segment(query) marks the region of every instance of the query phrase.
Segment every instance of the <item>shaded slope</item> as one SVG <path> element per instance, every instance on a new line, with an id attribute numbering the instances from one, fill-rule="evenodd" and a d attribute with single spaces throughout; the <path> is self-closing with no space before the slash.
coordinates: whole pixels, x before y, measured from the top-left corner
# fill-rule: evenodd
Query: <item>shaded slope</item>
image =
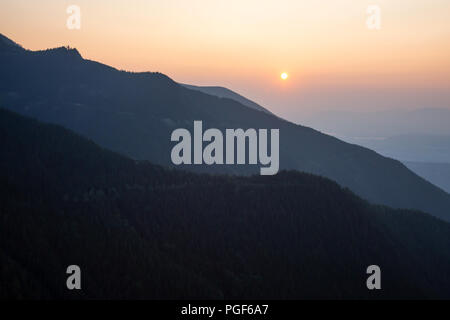
<path id="1" fill-rule="evenodd" d="M 256 103 L 233 91 L 227 88 L 222 87 L 218 86 L 199 86 L 184 84 L 180 84 L 187 88 L 192 90 L 196 90 L 204 93 L 222 98 L 228 98 L 236 101 L 247 107 L 267 113 L 272 114 L 270 111 Z"/>
<path id="2" fill-rule="evenodd" d="M 420 162 L 416 162 L 404 161 L 405 165 L 411 170 L 412 170 L 425 179 L 429 181 L 438 186 L 444 190 L 450 193 L 450 163 L 434 163 Z"/>
<path id="3" fill-rule="evenodd" d="M 0 297 L 29 298 L 317 298 L 397 298 L 450 297 L 450 225 L 426 214 L 371 206 L 327 179 L 293 172 L 284 172 L 272 177 L 228 177 L 201 175 L 163 169 L 145 162 L 138 163 L 101 148 L 89 141 L 58 126 L 46 125 L 0 109 L 0 146 L 2 154 L 0 165 L 0 284 Z M 83 269 L 83 291 L 71 292 L 64 289 L 66 266 L 76 263 Z M 367 291 L 365 268 L 371 264 L 378 264 L 382 269 L 382 290 L 377 292 Z"/>
<path id="4" fill-rule="evenodd" d="M 192 130 L 193 120 L 203 120 L 204 128 L 280 128 L 280 165 L 282 169 L 293 169 L 321 175 L 332 179 L 370 201 L 395 207 L 412 208 L 423 210 L 448 220 L 450 216 L 450 196 L 446 193 L 413 173 L 399 162 L 381 156 L 370 150 L 354 145 L 348 144 L 309 128 L 293 124 L 266 113 L 253 110 L 231 99 L 223 99 L 185 88 L 161 73 L 131 73 L 120 71 L 93 61 L 84 60 L 75 49 L 59 48 L 40 52 L 20 51 L 8 51 L 0 54 L 0 102 L 9 109 L 49 122 L 60 124 L 89 138 L 102 146 L 136 159 L 146 159 L 158 164 L 171 165 L 170 152 L 173 145 L 170 141 L 170 134 L 174 129 L 182 127 Z M 259 166 L 200 166 L 184 167 L 196 171 L 247 174 L 258 172 Z"/>

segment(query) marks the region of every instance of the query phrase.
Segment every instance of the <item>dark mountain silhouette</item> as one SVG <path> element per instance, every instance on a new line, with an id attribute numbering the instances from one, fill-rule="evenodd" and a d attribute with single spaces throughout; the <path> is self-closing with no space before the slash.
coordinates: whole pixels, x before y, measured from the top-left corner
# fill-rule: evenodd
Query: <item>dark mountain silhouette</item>
<path id="1" fill-rule="evenodd" d="M 71 298 L 136 298 L 172 299 L 181 298 L 269 299 L 320 298 L 450 298 L 450 224 L 426 214 L 371 205 L 327 179 L 293 171 L 270 176 L 237 177 L 202 175 L 167 169 L 142 161 L 137 162 L 102 148 L 82 137 L 59 126 L 46 124 L 0 109 L 0 258 L 0 298 L 36 299 Z M 67 265 L 78 264 L 82 270 L 82 291 L 75 292 L 65 289 Z M 366 287 L 366 267 L 373 264 L 379 265 L 382 271 L 382 291 L 369 291 Z"/>
<path id="2" fill-rule="evenodd" d="M 411 170 L 415 172 L 419 175 L 425 179 L 438 186 L 447 192 L 450 192 L 450 163 L 417 162 L 405 161 L 404 160 L 404 164 Z"/>
<path id="3" fill-rule="evenodd" d="M 184 84 L 180 84 L 189 89 L 196 90 L 204 93 L 222 98 L 226 98 L 234 100 L 242 104 L 243 105 L 251 108 L 257 110 L 272 114 L 269 110 L 239 94 L 227 88 L 218 86 L 199 86 Z"/>
<path id="4" fill-rule="evenodd" d="M 0 52 L 3 51 L 20 51 L 24 50 L 21 46 L 8 38 L 1 34 L 0 35 Z"/>
<path id="5" fill-rule="evenodd" d="M 192 131 L 193 120 L 202 120 L 205 128 L 275 128 L 280 129 L 280 165 L 282 169 L 293 169 L 331 178 L 371 202 L 383 204 L 398 208 L 412 208 L 426 211 L 444 219 L 450 220 L 450 195 L 416 175 L 398 161 L 386 158 L 370 150 L 344 142 L 309 128 L 294 124 L 272 115 L 249 108 L 231 99 L 220 98 L 185 88 L 161 73 L 135 73 L 120 71 L 100 63 L 83 59 L 76 49 L 63 48 L 35 51 L 1 49 L 0 54 L 0 102 L 6 108 L 47 122 L 60 124 L 85 136 L 104 147 L 138 160 L 149 160 L 156 164 L 171 165 L 170 152 L 173 145 L 170 141 L 171 132 L 177 128 L 187 128 Z M 260 166 L 187 166 L 186 169 L 198 171 L 243 174 L 256 173 Z"/>

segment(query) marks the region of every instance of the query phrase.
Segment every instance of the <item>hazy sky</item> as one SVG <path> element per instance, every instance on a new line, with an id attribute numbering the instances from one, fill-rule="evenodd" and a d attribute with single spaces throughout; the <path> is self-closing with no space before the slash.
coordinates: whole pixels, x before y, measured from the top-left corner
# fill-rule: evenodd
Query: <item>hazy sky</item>
<path id="1" fill-rule="evenodd" d="M 160 71 L 180 82 L 201 85 L 224 85 L 260 103 L 276 113 L 295 121 L 301 121 L 302 116 L 311 112 L 330 109 L 361 110 L 373 110 L 391 108 L 450 107 L 450 0 L 317 0 L 313 1 L 285 0 L 268 1 L 262 0 L 160 0 L 0 0 L 0 32 L 29 49 L 33 50 L 64 45 L 76 47 L 85 58 L 99 61 L 117 68 L 135 71 Z M 366 27 L 367 8 L 371 3 L 381 7 L 381 30 L 371 30 Z M 81 8 L 81 30 L 69 30 L 66 26 L 67 17 L 66 8 L 73 3 Z M 281 72 L 288 72 L 289 78 L 285 81 L 280 79 Z"/>

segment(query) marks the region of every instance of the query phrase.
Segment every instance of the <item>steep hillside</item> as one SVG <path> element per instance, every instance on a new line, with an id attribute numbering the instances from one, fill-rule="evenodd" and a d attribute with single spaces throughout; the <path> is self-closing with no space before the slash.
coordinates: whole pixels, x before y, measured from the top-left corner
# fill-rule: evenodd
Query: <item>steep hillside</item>
<path id="1" fill-rule="evenodd" d="M 99 63 L 83 59 L 77 50 L 64 47 L 42 51 L 11 50 L 7 48 L 0 50 L 0 103 L 5 107 L 20 113 L 48 122 L 60 124 L 89 138 L 102 146 L 139 160 L 149 160 L 156 164 L 171 165 L 170 152 L 174 144 L 170 140 L 171 132 L 177 128 L 188 128 L 192 133 L 193 120 L 202 120 L 205 128 L 276 128 L 280 130 L 280 165 L 282 169 L 294 169 L 328 177 L 372 202 L 399 208 L 412 208 L 426 211 L 444 219 L 450 220 L 450 195 L 416 175 L 399 162 L 381 156 L 367 149 L 346 143 L 312 129 L 294 124 L 272 115 L 249 108 L 233 100 L 220 98 L 185 88 L 161 73 L 131 73 L 117 70 Z M 260 166 L 235 165 L 231 166 L 188 166 L 184 168 L 196 171 L 244 174 L 256 173 Z"/>
<path id="2" fill-rule="evenodd" d="M 271 112 L 265 108 L 258 104 L 231 90 L 223 87 L 215 86 L 197 86 L 193 85 L 181 84 L 183 86 L 189 89 L 199 91 L 204 93 L 222 98 L 226 98 L 234 100 L 242 104 L 243 105 L 253 109 L 265 112 L 271 114 Z"/>
<path id="3" fill-rule="evenodd" d="M 258 298 L 450 298 L 450 225 L 423 213 L 372 206 L 327 179 L 294 172 L 284 172 L 272 177 L 233 177 L 200 175 L 165 169 L 146 162 L 136 162 L 101 148 L 89 141 L 59 126 L 44 124 L 0 109 L 0 298 L 151 298 L 155 299 L 190 298 Z M 82 291 L 72 292 L 65 289 L 66 267 L 77 263 L 82 269 Z M 382 272 L 382 291 L 369 291 L 366 287 L 366 267 L 373 264 L 380 265 Z"/>

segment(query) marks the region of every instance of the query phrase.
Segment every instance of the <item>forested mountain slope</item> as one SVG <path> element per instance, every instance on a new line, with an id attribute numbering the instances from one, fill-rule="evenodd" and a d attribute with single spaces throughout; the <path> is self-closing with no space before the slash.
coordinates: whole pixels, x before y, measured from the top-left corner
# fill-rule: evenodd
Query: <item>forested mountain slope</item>
<path id="1" fill-rule="evenodd" d="M 230 99 L 220 98 L 185 88 L 161 73 L 131 73 L 117 70 L 99 63 L 83 59 L 76 49 L 62 48 L 34 52 L 22 49 L 15 45 L 0 46 L 0 102 L 3 107 L 48 122 L 60 124 L 85 136 L 102 146 L 138 160 L 149 160 L 153 163 L 168 166 L 172 165 L 170 154 L 174 144 L 170 140 L 171 132 L 178 128 L 192 129 L 194 120 L 202 120 L 204 128 L 232 129 L 241 128 L 280 129 L 280 165 L 282 169 L 293 169 L 327 177 L 350 189 L 368 201 L 400 208 L 413 208 L 431 213 L 446 220 L 450 220 L 450 195 L 416 175 L 399 162 L 382 156 L 370 150 L 344 142 L 309 128 L 294 124 L 267 113 L 254 110 Z M 219 165 L 215 166 L 197 165 L 183 168 L 196 171 L 241 174 L 257 173 L 260 165 Z"/>
<path id="2" fill-rule="evenodd" d="M 427 214 L 371 205 L 326 178 L 295 172 L 282 172 L 275 176 L 232 177 L 202 175 L 167 169 L 145 162 L 137 162 L 101 148 L 92 142 L 59 126 L 46 124 L 0 109 L 0 298 L 242 298 L 418 298 L 425 297 L 450 298 L 450 225 Z M 74 263 L 82 268 L 82 290 L 73 292 L 66 289 L 66 267 Z M 373 264 L 380 265 L 382 272 L 382 291 L 369 291 L 366 287 L 366 267 Z"/>

